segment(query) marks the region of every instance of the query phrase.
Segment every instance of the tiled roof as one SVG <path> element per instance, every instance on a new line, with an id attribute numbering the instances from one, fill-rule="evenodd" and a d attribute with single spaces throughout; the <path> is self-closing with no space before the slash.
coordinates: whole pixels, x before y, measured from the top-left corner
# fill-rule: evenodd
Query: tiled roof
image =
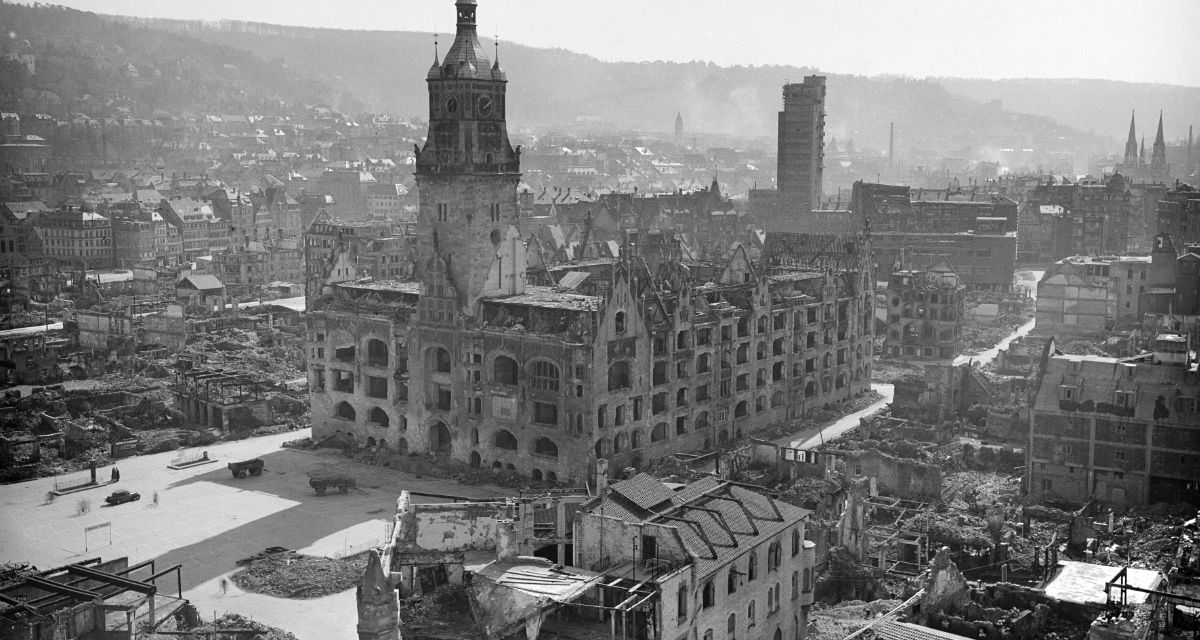
<path id="1" fill-rule="evenodd" d="M 661 482 L 645 473 L 640 473 L 632 478 L 616 483 L 611 486 L 612 491 L 620 495 L 639 507 L 649 510 L 658 505 L 670 500 L 674 497 L 674 493 Z"/>
<path id="2" fill-rule="evenodd" d="M 892 621 L 885 621 L 873 627 L 877 638 L 881 640 L 972 640 L 967 637 L 914 624 Z"/>
<path id="3" fill-rule="evenodd" d="M 610 486 L 609 495 L 616 494 L 621 498 L 593 502 L 587 508 L 590 512 L 632 523 L 653 522 L 674 527 L 678 530 L 683 543 L 695 558 L 699 575 L 706 576 L 724 567 L 750 549 L 804 520 L 811 513 L 804 509 L 780 502 L 746 488 L 709 477 L 698 480 L 675 492 L 649 475 L 641 474 Z"/>

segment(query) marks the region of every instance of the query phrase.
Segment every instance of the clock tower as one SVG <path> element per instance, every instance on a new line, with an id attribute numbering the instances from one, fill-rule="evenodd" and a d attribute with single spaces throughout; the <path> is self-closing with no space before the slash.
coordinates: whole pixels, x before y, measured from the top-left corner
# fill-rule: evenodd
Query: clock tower
<path id="1" fill-rule="evenodd" d="M 511 147 L 506 128 L 506 78 L 497 61 L 491 62 L 476 36 L 476 0 L 456 0 L 457 30 L 453 45 L 440 62 L 436 58 L 427 75 L 429 98 L 429 130 L 424 147 L 417 149 L 415 177 L 419 190 L 418 238 L 424 296 L 451 298 L 458 312 L 473 316 L 480 295 L 497 293 L 497 285 L 488 281 L 500 278 L 509 285 L 502 289 L 514 293 L 523 288 L 524 260 L 517 266 L 521 273 L 512 273 L 513 266 L 510 228 L 518 222 L 519 149 Z"/>

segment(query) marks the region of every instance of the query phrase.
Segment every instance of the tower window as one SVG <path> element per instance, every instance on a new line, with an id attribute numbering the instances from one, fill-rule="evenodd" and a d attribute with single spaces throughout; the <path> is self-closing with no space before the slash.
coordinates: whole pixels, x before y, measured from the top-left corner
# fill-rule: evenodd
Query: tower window
<path id="1" fill-rule="evenodd" d="M 501 217 L 501 206 L 498 202 L 490 206 L 490 218 L 492 222 L 499 222 Z"/>
<path id="2" fill-rule="evenodd" d="M 437 222 L 444 222 L 448 221 L 449 213 L 449 207 L 447 203 L 438 203 L 437 206 Z"/>

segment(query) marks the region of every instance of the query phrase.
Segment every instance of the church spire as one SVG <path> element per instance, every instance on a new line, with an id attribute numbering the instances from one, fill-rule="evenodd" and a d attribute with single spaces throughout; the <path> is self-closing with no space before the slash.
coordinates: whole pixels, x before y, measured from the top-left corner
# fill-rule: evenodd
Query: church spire
<path id="1" fill-rule="evenodd" d="M 1133 166 L 1138 164 L 1138 154 L 1135 121 L 1135 113 L 1131 111 L 1131 118 L 1129 132 L 1125 148 L 1124 163 L 1127 166 Z"/>
<path id="2" fill-rule="evenodd" d="M 1151 166 L 1156 169 L 1166 169 L 1166 148 L 1163 127 L 1163 116 L 1161 110 L 1157 130 L 1156 137 L 1153 145 L 1151 161 Z"/>
<path id="3" fill-rule="evenodd" d="M 1140 144 L 1139 164 L 1144 165 L 1149 165 L 1149 159 L 1144 142 L 1144 136 L 1142 136 Z"/>

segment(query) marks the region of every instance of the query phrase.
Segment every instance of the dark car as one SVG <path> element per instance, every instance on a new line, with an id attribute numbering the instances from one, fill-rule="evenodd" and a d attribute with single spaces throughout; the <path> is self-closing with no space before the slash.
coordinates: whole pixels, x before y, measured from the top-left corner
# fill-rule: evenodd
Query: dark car
<path id="1" fill-rule="evenodd" d="M 140 493 L 131 492 L 126 490 L 117 490 L 104 499 L 106 503 L 113 506 L 129 502 L 140 500 Z"/>

